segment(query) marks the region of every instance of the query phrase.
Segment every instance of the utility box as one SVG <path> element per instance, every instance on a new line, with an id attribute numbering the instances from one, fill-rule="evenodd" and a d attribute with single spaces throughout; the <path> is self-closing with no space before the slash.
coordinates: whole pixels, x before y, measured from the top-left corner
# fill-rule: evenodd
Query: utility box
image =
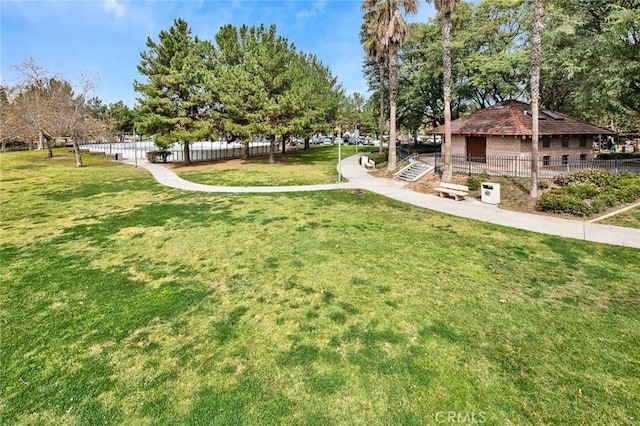
<path id="1" fill-rule="evenodd" d="M 484 203 L 496 205 L 500 203 L 500 184 L 488 182 L 481 183 L 481 201 Z"/>

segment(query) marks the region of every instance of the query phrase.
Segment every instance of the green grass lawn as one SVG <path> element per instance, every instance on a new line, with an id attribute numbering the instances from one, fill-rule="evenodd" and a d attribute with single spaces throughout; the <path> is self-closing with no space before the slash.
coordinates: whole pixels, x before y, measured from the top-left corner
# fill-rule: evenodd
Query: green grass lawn
<path id="1" fill-rule="evenodd" d="M 278 154 L 275 164 L 268 164 L 268 158 L 262 157 L 253 157 L 247 160 L 236 159 L 205 164 L 201 163 L 195 163 L 191 166 L 173 165 L 173 170 L 182 178 L 193 182 L 212 185 L 233 186 L 273 186 L 306 185 L 336 183 L 338 176 L 337 170 L 338 154 L 337 146 L 316 146 L 312 145 L 309 151 L 292 151 L 283 156 Z M 343 157 L 355 154 L 355 146 L 343 145 L 342 150 Z M 359 152 L 370 152 L 377 148 L 359 146 Z"/>
<path id="2" fill-rule="evenodd" d="M 146 171 L 85 154 L 86 168 L 77 169 L 64 150 L 48 161 L 42 152 L 0 154 L 1 203 L 0 380 L 0 424 L 287 424 L 350 425 L 439 424 L 453 412 L 453 418 L 496 425 L 549 424 L 632 425 L 640 419 L 640 266 L 637 250 L 536 234 L 429 212 L 362 191 L 332 191 L 278 194 L 218 194 L 183 192 L 158 185 Z"/>
<path id="3" fill-rule="evenodd" d="M 620 226 L 632 228 L 640 228 L 640 206 L 634 208 L 599 221 L 599 223 Z"/>

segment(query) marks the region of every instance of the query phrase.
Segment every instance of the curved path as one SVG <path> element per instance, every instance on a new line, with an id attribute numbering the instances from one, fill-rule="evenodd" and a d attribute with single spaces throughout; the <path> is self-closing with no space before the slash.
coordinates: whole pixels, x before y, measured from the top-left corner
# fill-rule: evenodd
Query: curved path
<path id="1" fill-rule="evenodd" d="M 416 192 L 403 188 L 407 183 L 390 179 L 374 177 L 359 165 L 359 155 L 345 158 L 341 163 L 343 176 L 349 181 L 345 183 L 300 186 L 240 187 L 214 186 L 190 182 L 180 178 L 171 170 L 159 164 L 139 160 L 137 165 L 150 171 L 159 183 L 174 188 L 191 191 L 226 193 L 265 193 L 310 191 L 344 189 L 360 189 L 370 191 L 403 202 L 431 210 L 462 217 L 540 233 L 622 246 L 640 248 L 640 229 L 628 228 L 581 221 L 564 219 L 500 209 L 496 206 L 483 203 L 476 199 L 468 198 L 459 202 L 433 195 Z M 134 164 L 130 159 L 125 163 Z"/>

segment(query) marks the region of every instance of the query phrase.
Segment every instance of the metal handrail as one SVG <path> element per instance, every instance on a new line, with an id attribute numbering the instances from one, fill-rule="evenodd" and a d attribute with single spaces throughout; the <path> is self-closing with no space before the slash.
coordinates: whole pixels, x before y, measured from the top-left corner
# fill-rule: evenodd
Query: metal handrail
<path id="1" fill-rule="evenodd" d="M 406 164 L 410 163 L 410 161 L 416 158 L 420 155 L 417 153 L 413 153 L 396 163 L 396 167 L 394 170 L 394 174 L 398 172 L 400 169 L 404 168 Z"/>

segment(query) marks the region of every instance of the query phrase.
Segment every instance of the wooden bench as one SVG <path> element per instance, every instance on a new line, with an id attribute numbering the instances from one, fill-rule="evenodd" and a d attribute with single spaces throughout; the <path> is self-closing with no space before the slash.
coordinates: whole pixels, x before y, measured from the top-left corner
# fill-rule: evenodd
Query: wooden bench
<path id="1" fill-rule="evenodd" d="M 450 183 L 441 182 L 439 186 L 434 190 L 442 197 L 448 197 L 452 194 L 454 196 L 456 201 L 463 200 L 465 196 L 467 196 L 469 190 L 467 186 L 454 184 Z"/>
<path id="2" fill-rule="evenodd" d="M 368 156 L 362 156 L 360 159 L 360 164 L 367 169 L 375 169 L 375 162 L 367 157 Z"/>

